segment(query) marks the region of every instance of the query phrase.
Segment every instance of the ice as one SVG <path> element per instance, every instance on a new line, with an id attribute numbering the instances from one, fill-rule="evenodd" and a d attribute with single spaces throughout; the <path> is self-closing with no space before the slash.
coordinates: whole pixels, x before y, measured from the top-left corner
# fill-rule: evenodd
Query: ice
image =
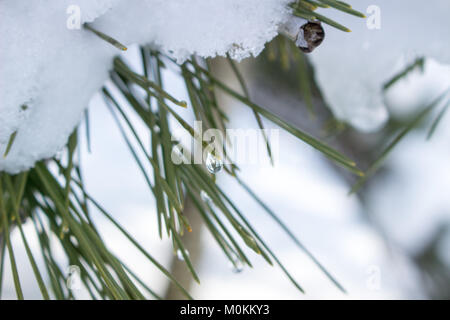
<path id="1" fill-rule="evenodd" d="M 399 72 L 407 63 L 399 64 L 400 59 L 411 63 L 418 57 L 422 55 L 433 58 L 441 64 L 450 64 L 450 50 L 448 38 L 450 31 L 450 21 L 448 17 L 450 10 L 450 1 L 433 0 L 427 1 L 425 6 L 423 1 L 417 0 L 361 0 L 353 2 L 354 8 L 365 13 L 370 6 L 379 6 L 381 19 L 380 29 L 369 29 L 366 25 L 377 26 L 373 23 L 374 11 L 367 12 L 368 19 L 361 19 L 331 10 L 327 10 L 326 14 L 335 20 L 340 22 L 351 29 L 352 33 L 345 33 L 330 27 L 326 27 L 326 38 L 322 45 L 311 54 L 311 58 L 314 64 L 316 72 L 316 78 L 327 102 L 336 116 L 341 119 L 348 122 L 357 129 L 364 131 L 374 131 L 383 126 L 389 116 L 382 91 L 383 84 Z M 427 76 L 428 81 L 433 81 L 432 76 Z M 423 82 L 422 86 L 429 86 Z"/>
<path id="2" fill-rule="evenodd" d="M 152 0 L 33 0 L 1 0 L 0 5 L 2 16 L 0 23 L 0 61 L 2 66 L 0 70 L 0 171 L 15 173 L 31 168 L 36 161 L 54 156 L 65 144 L 69 135 L 78 123 L 93 94 L 98 90 L 108 77 L 113 55 L 123 54 L 88 31 L 67 28 L 68 18 L 79 10 L 81 23 L 90 22 L 95 28 L 116 38 L 125 44 L 140 43 L 153 43 L 180 61 L 192 53 L 207 57 L 229 53 L 233 58 L 239 59 L 258 54 L 263 48 L 265 43 L 276 35 L 278 27 L 288 16 L 287 0 L 174 0 L 170 1 Z M 14 131 L 18 134 L 9 153 L 4 160 L 2 156 Z"/>

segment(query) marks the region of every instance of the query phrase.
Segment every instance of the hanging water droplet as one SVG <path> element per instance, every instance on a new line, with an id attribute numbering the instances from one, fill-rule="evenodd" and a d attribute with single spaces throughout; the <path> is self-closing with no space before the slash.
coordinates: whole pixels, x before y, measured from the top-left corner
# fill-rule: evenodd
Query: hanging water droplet
<path id="1" fill-rule="evenodd" d="M 200 195 L 201 199 L 206 203 L 208 203 L 208 204 L 212 202 L 212 200 L 208 194 L 203 190 L 201 190 Z"/>
<path id="2" fill-rule="evenodd" d="M 177 255 L 178 260 L 182 261 L 186 260 L 185 259 L 183 255 L 183 253 L 181 249 L 178 249 L 176 253 Z M 184 251 L 185 255 L 189 257 L 189 251 L 186 250 Z"/>
<path id="3" fill-rule="evenodd" d="M 215 156 L 211 153 L 208 153 L 208 155 L 206 159 L 206 166 L 209 172 L 213 174 L 214 174 L 220 171 L 223 167 L 223 161 L 219 158 Z"/>
<path id="4" fill-rule="evenodd" d="M 230 267 L 233 273 L 241 273 L 243 271 L 244 267 L 244 265 L 240 259 L 236 258 L 235 257 L 233 264 L 231 261 L 230 263 Z"/>
<path id="5" fill-rule="evenodd" d="M 243 270 L 243 265 L 240 261 L 237 266 L 233 266 L 232 271 L 232 272 L 238 274 L 236 273 L 241 273 Z"/>

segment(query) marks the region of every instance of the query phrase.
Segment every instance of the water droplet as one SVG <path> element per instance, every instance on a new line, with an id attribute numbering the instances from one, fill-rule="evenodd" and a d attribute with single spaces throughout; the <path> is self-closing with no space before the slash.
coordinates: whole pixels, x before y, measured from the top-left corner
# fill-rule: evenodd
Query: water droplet
<path id="1" fill-rule="evenodd" d="M 244 268 L 244 263 L 243 265 L 242 261 L 237 258 L 235 258 L 233 263 L 230 262 L 230 267 L 233 273 L 237 274 L 242 272 Z"/>
<path id="2" fill-rule="evenodd" d="M 182 250 L 180 249 L 178 249 L 176 253 L 177 255 L 178 260 L 183 261 L 185 260 L 183 254 Z M 185 255 L 189 257 L 189 251 L 186 250 L 184 251 Z"/>
<path id="3" fill-rule="evenodd" d="M 213 174 L 214 174 L 220 171 L 223 167 L 223 161 L 219 158 L 215 156 L 211 153 L 208 153 L 208 155 L 206 159 L 206 166 L 209 172 Z"/>
<path id="4" fill-rule="evenodd" d="M 208 194 L 203 190 L 201 190 L 200 195 L 201 199 L 206 203 L 211 203 L 212 201 L 212 200 Z"/>
<path id="5" fill-rule="evenodd" d="M 233 266 L 232 271 L 232 272 L 238 274 L 236 273 L 241 273 L 243 270 L 243 265 L 241 262 L 240 265 L 237 266 Z"/>

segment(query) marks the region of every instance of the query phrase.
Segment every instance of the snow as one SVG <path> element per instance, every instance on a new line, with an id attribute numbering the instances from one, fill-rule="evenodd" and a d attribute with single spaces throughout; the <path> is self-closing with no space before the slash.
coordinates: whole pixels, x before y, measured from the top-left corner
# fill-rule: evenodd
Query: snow
<path id="1" fill-rule="evenodd" d="M 450 30 L 450 21 L 448 17 L 450 10 L 450 1 L 428 0 L 425 6 L 421 0 L 361 0 L 354 3 L 355 9 L 367 14 L 368 19 L 361 19 L 331 10 L 325 11 L 328 16 L 350 28 L 352 33 L 344 33 L 331 27 L 326 27 L 326 40 L 311 56 L 316 72 L 316 77 L 325 99 L 335 115 L 361 131 L 375 131 L 382 127 L 389 117 L 382 91 L 382 85 L 403 69 L 401 67 L 413 62 L 416 57 L 424 56 L 432 58 L 442 64 L 450 64 L 450 51 L 448 37 Z M 374 10 L 365 11 L 371 6 L 371 10 L 375 4 L 380 10 L 380 29 L 374 28 Z M 433 76 L 429 75 L 426 80 L 433 82 Z M 422 82 L 423 87 L 429 85 Z M 406 61 L 402 65 L 399 61 Z"/>
<path id="2" fill-rule="evenodd" d="M 79 6 L 81 14 L 81 18 L 82 22 L 92 22 L 98 17 L 106 13 L 110 9 L 117 5 L 120 0 L 78 0 L 76 1 L 68 1 L 69 4 L 65 4 L 66 6 L 71 5 L 75 5 Z"/>
<path id="3" fill-rule="evenodd" d="M 107 30 L 110 35 L 126 43 L 143 43 L 151 41 L 161 46 L 164 51 L 171 52 L 173 56 L 181 60 L 194 53 L 204 57 L 212 57 L 218 55 L 224 55 L 228 52 L 237 60 L 254 55 L 258 55 L 263 49 L 266 42 L 277 35 L 279 24 L 286 20 L 288 16 L 288 6 L 289 0 L 217 0 L 213 1 L 201 0 L 179 0 L 175 1 L 155 0 L 129 0 L 120 2 L 109 14 L 103 16 L 93 24 L 100 29 Z"/>
<path id="4" fill-rule="evenodd" d="M 450 88 L 450 65 L 441 64 L 431 58 L 425 60 L 423 70 L 416 68 L 405 76 L 402 80 L 396 83 L 385 92 L 384 101 L 391 117 L 399 121 L 406 121 L 432 103 L 436 98 L 441 96 L 444 92 Z M 447 99 L 442 99 L 441 105 L 445 103 Z"/>
<path id="5" fill-rule="evenodd" d="M 36 161 L 54 156 L 64 146 L 69 135 L 78 123 L 92 96 L 106 80 L 113 56 L 121 53 L 88 31 L 67 28 L 68 22 L 79 9 L 81 16 L 80 22 L 92 22 L 95 27 L 128 45 L 134 43 L 154 43 L 180 61 L 192 53 L 207 57 L 229 53 L 237 60 L 259 54 L 266 42 L 276 36 L 278 25 L 288 17 L 287 0 L 215 0 L 175 0 L 171 1 L 151 0 L 53 0 L 51 7 L 48 1 L 2 0 L 0 4 L 2 15 L 0 23 L 0 60 L 2 64 L 0 79 L 0 153 L 3 154 L 12 134 L 18 132 L 12 148 L 6 159 L 0 159 L 0 171 L 15 173 L 31 168 Z"/>
<path id="6" fill-rule="evenodd" d="M 70 133 L 77 124 L 92 95 L 97 91 L 108 75 L 109 61 L 115 51 L 91 34 L 84 31 L 66 29 L 66 8 L 77 1 L 56 1 L 52 6 L 48 6 L 48 1 L 21 1 L 8 0 L 0 2 L 2 17 L 0 24 L 0 33 L 2 40 L 0 55 L 2 66 L 0 73 L 0 98 L 2 102 L 0 108 L 0 151 L 2 155 L 12 132 L 18 132 L 10 153 L 5 159 L 0 160 L 0 169 L 14 174 L 31 167 L 36 160 L 44 159 L 52 156 L 64 146 Z M 89 16 L 93 17 L 100 7 L 90 4 Z M 88 1 L 80 1 L 78 4 L 82 5 Z"/>

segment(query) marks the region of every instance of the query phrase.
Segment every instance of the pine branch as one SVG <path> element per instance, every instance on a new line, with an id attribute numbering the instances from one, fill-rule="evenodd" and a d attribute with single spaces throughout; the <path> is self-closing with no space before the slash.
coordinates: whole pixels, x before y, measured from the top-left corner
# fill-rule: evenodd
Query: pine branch
<path id="1" fill-rule="evenodd" d="M 353 9 L 350 5 L 344 2 L 335 0 L 319 0 L 315 1 L 305 0 L 298 0 L 290 5 L 293 11 L 293 14 L 301 18 L 312 21 L 318 20 L 331 26 L 343 31 L 347 32 L 351 32 L 351 30 L 337 22 L 322 15 L 316 12 L 316 9 L 321 8 L 330 8 L 330 7 L 361 18 L 365 18 L 364 14 L 358 11 Z"/>
<path id="2" fill-rule="evenodd" d="M 169 57 L 149 47 L 142 47 L 141 52 L 144 74 L 138 74 L 120 59 L 115 59 L 111 78 L 113 85 L 127 101 L 127 105 L 121 106 L 106 87 L 102 92 L 129 149 L 156 200 L 158 228 L 160 237 L 165 233 L 173 240 L 174 252 L 181 252 L 187 268 L 195 280 L 199 281 L 184 244 L 183 235 L 185 231 L 193 232 L 189 219 L 183 212 L 187 203 L 196 208 L 197 218 L 203 221 L 228 260 L 236 267 L 244 264 L 252 266 L 245 249 L 253 250 L 270 264 L 275 261 L 298 290 L 304 291 L 267 245 L 246 217 L 215 182 L 215 177 L 199 165 L 175 165 L 171 160 L 174 145 L 169 119 L 173 118 L 194 138 L 199 137 L 191 125 L 181 118 L 173 107 L 187 107 L 188 103 L 177 99 L 164 89 L 161 73 L 166 63 L 178 70 L 185 83 L 189 97 L 189 105 L 197 120 L 201 120 L 206 129 L 217 128 L 225 130 L 228 119 L 226 113 L 220 108 L 214 91 L 219 88 L 232 98 L 242 102 L 251 109 L 260 128 L 264 129 L 261 117 L 268 119 L 354 173 L 361 174 L 355 163 L 345 156 L 251 101 L 244 80 L 233 61 L 229 60 L 230 66 L 241 85 L 244 95 L 232 90 L 219 79 L 213 76 L 206 61 L 193 58 L 180 66 Z M 187 298 L 191 298 L 189 294 L 171 274 L 160 264 L 98 203 L 85 190 L 81 176 L 80 164 L 73 160 L 78 151 L 78 132 L 73 132 L 66 147 L 67 161 L 51 159 L 37 163 L 35 167 L 19 175 L 0 174 L 0 294 L 5 264 L 4 255 L 7 249 L 18 298 L 23 298 L 17 265 L 14 256 L 14 245 L 10 240 L 12 228 L 19 231 L 37 283 L 44 298 L 70 299 L 75 297 L 73 291 L 66 286 L 66 276 L 55 258 L 50 239 L 57 238 L 70 264 L 79 266 L 83 285 L 93 299 L 143 299 L 148 297 L 159 298 L 130 268 L 108 250 L 107 245 L 101 237 L 89 211 L 90 204 L 100 212 Z M 292 5 L 293 13 L 309 20 L 319 20 L 336 26 L 340 25 L 314 12 L 317 7 L 331 7 L 359 16 L 357 12 L 342 2 L 301 0 Z M 28 244 L 27 235 L 21 227 L 26 220 L 33 224 L 36 235 L 39 240 L 40 253 L 45 263 L 45 272 L 39 269 L 35 261 L 35 254 Z M 316 21 L 300 26 L 307 44 L 303 49 L 309 52 L 322 41 Z M 130 112 L 134 112 L 147 128 L 151 141 L 151 149 L 147 150 L 129 118 Z M 128 50 L 125 46 L 115 39 L 85 23 L 84 28 L 120 50 Z M 223 167 L 226 173 L 235 178 L 238 167 L 232 161 Z M 7 156 L 14 144 L 17 132 L 13 132 L 3 157 Z M 135 85 L 147 92 L 145 98 L 136 92 Z M 86 134 L 89 145 L 89 120 L 86 113 Z M 269 157 L 271 158 L 271 150 L 268 138 L 264 136 Z M 305 90 L 305 97 L 309 97 L 309 90 Z M 224 157 L 230 161 L 226 149 Z M 307 76 L 305 72 L 303 79 L 306 84 Z M 49 284 L 44 282 L 43 278 L 48 278 Z M 144 291 L 138 288 L 137 283 L 143 287 Z"/>

